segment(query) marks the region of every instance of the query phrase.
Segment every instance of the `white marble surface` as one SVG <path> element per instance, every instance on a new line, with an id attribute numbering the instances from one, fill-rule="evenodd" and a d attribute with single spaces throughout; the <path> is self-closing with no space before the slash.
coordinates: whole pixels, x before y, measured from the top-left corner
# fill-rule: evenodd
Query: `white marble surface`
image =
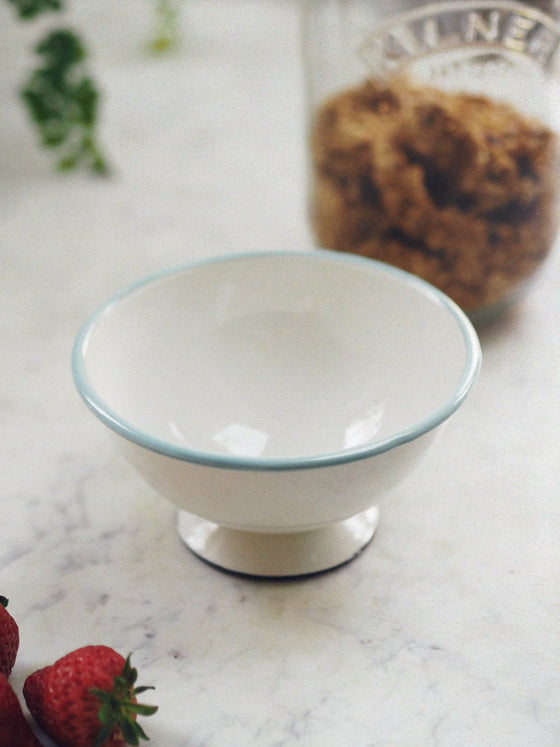
<path id="1" fill-rule="evenodd" d="M 48 154 L 38 149 L 15 92 L 36 28 L 18 29 L 5 3 L 0 6 L 0 135 L 1 355 L 0 592 L 10 597 L 23 642 L 12 680 L 19 693 L 27 673 L 86 643 L 105 643 L 132 655 L 161 710 L 145 725 L 156 747 L 408 745 L 546 747 L 560 744 L 560 447 L 560 262 L 557 254 L 516 313 L 481 334 L 485 362 L 477 387 L 418 472 L 382 505 L 381 525 L 373 542 L 359 559 L 335 572 L 301 582 L 253 582 L 219 573 L 193 557 L 177 539 L 174 509 L 147 488 L 112 450 L 111 442 L 77 396 L 70 375 L 70 351 L 78 327 L 91 310 L 110 293 L 149 272 L 193 258 L 242 250 L 311 246 L 306 222 L 302 94 L 297 3 L 286 0 L 190 0 L 184 19 L 183 47 L 168 58 L 154 59 L 144 53 L 152 6 L 134 0 L 74 1 L 71 19 L 89 35 L 95 73 L 104 86 L 102 138 L 115 170 L 111 180 L 53 174 Z"/>

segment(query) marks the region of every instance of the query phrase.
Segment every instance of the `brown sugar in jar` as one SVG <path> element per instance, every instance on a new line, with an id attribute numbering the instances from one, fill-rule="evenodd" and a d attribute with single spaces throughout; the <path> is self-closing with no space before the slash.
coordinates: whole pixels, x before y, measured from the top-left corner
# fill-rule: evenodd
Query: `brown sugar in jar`
<path id="1" fill-rule="evenodd" d="M 329 98 L 316 111 L 311 130 L 312 191 L 311 196 L 311 220 L 318 244 L 325 248 L 349 252 L 384 261 L 414 273 L 443 290 L 468 313 L 499 305 L 531 276 L 551 251 L 557 232 L 558 149 L 556 136 L 545 124 L 521 115 L 508 104 L 496 102 L 482 95 L 446 92 L 399 76 L 384 84 L 372 79 Z"/>

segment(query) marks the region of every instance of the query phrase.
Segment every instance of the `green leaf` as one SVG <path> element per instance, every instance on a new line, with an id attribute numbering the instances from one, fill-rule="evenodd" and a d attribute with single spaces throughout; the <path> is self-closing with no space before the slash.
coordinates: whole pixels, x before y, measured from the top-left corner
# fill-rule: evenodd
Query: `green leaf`
<path id="1" fill-rule="evenodd" d="M 8 0 L 15 8 L 20 18 L 25 19 L 31 19 L 45 12 L 58 11 L 62 9 L 62 2 L 59 0 Z"/>
<path id="2" fill-rule="evenodd" d="M 147 715 L 145 716 L 153 715 L 158 709 L 154 706 L 145 705 L 145 704 L 132 703 L 127 709 L 128 712 L 133 713 L 140 715 Z"/>
<path id="3" fill-rule="evenodd" d="M 53 80 L 64 77 L 72 66 L 83 60 L 85 56 L 85 51 L 81 41 L 73 32 L 66 30 L 59 30 L 49 33 L 36 47 L 36 52 L 45 58 L 45 65 L 44 72 L 53 78 Z"/>
<path id="4" fill-rule="evenodd" d="M 105 743 L 109 738 L 113 728 L 113 724 L 109 723 L 105 723 L 97 736 L 96 740 L 93 747 L 99 747 Z"/>
<path id="5" fill-rule="evenodd" d="M 83 64 L 86 54 L 83 44 L 73 31 L 57 30 L 49 33 L 37 46 L 35 51 L 43 61 L 33 72 L 22 90 L 22 95 L 44 145 L 58 150 L 61 154 L 58 164 L 60 170 L 70 170 L 82 165 L 99 174 L 107 173 L 108 168 L 96 143 L 95 130 L 97 116 L 98 94 L 91 78 L 85 73 Z"/>
<path id="6" fill-rule="evenodd" d="M 158 0 L 155 11 L 156 27 L 153 38 L 149 46 L 153 52 L 160 54 L 168 51 L 177 45 L 179 38 L 179 10 L 177 0 Z"/>
<path id="7" fill-rule="evenodd" d="M 136 695 L 149 689 L 155 689 L 148 686 L 134 687 L 138 674 L 136 669 L 131 666 L 130 655 L 126 660 L 121 674 L 114 677 L 113 688 L 110 692 L 92 688 L 90 692 L 98 698 L 100 702 L 98 716 L 102 726 L 93 747 L 101 747 L 108 738 L 115 726 L 119 727 L 127 744 L 132 745 L 138 745 L 140 739 L 149 740 L 142 728 L 137 722 L 135 716 L 140 715 L 148 716 L 153 714 L 158 710 L 157 706 L 135 703 Z"/>
<path id="8" fill-rule="evenodd" d="M 137 730 L 133 727 L 135 727 L 135 722 L 125 721 L 121 726 L 122 733 L 126 743 L 130 745 L 139 745 L 139 736 Z"/>

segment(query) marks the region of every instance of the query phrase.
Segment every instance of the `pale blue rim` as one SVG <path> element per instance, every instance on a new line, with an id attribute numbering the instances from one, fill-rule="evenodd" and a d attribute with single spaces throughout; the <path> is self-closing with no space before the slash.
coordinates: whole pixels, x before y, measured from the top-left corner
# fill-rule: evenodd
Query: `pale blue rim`
<path id="1" fill-rule="evenodd" d="M 95 310 L 79 330 L 72 351 L 72 372 L 75 385 L 85 403 L 101 422 L 125 439 L 149 450 L 176 459 L 210 467 L 238 470 L 281 471 L 333 466 L 371 457 L 416 439 L 432 430 L 449 418 L 465 400 L 477 378 L 482 358 L 480 345 L 476 331 L 464 312 L 444 293 L 420 278 L 393 266 L 361 256 L 320 249 L 309 251 L 265 251 L 221 255 L 185 263 L 154 273 L 124 288 L 110 297 Z M 427 416 L 408 427 L 385 438 L 360 447 L 328 453 L 295 457 L 241 457 L 192 449 L 151 435 L 126 420 L 105 403 L 88 379 L 84 354 L 90 336 L 103 316 L 110 312 L 122 301 L 148 285 L 203 265 L 271 257 L 311 257 L 331 262 L 360 265 L 396 276 L 446 309 L 456 321 L 462 333 L 466 354 L 465 365 L 455 392 Z"/>

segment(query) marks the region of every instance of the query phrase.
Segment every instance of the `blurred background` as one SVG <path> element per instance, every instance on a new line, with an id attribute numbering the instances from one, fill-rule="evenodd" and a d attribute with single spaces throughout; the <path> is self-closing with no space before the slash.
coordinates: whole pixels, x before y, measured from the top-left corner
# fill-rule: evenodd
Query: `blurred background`
<path id="1" fill-rule="evenodd" d="M 73 276 L 72 283 L 91 289 L 96 274 L 106 275 L 103 266 L 117 253 L 128 252 L 130 263 L 119 263 L 128 277 L 205 254 L 266 248 L 293 248 L 306 242 L 303 92 L 298 3 L 287 0 L 178 0 L 170 4 L 176 12 L 171 46 L 156 52 L 153 44 L 162 34 L 157 0 L 105 0 L 101 3 L 73 0 L 60 12 L 50 12 L 26 21 L 19 20 L 11 4 L 3 0 L 0 4 L 0 217 L 4 238 L 9 237 L 12 253 L 33 252 L 38 263 L 51 263 L 54 273 L 59 262 Z M 110 167 L 110 176 L 96 179 L 83 171 L 61 174 L 55 171 L 56 155 L 42 145 L 19 93 L 38 60 L 32 49 L 48 30 L 61 27 L 76 30 L 87 49 L 86 65 L 100 93 L 97 134 L 101 149 Z M 77 263 L 64 261 L 74 254 Z"/>

